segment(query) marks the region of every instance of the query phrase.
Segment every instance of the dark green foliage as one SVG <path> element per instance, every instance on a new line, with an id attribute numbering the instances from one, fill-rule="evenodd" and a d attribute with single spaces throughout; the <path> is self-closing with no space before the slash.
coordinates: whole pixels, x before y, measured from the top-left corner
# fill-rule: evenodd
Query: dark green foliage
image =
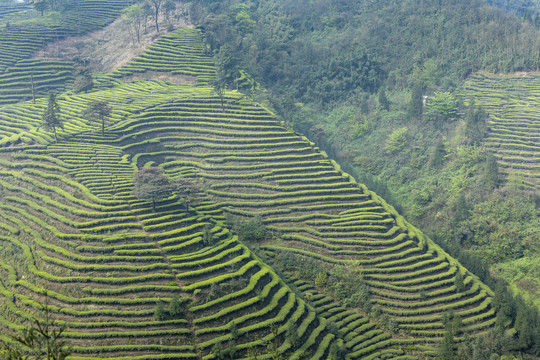
<path id="1" fill-rule="evenodd" d="M 347 306 L 361 308 L 368 312 L 371 310 L 371 293 L 369 287 L 362 281 L 358 279 L 358 283 L 352 291 L 349 291 L 349 293 L 353 293 L 342 301 Z"/>
<path id="2" fill-rule="evenodd" d="M 486 121 L 487 115 L 485 111 L 482 107 L 476 105 L 471 101 L 466 113 L 465 121 L 466 125 L 465 130 L 465 134 L 469 140 L 470 144 L 479 144 L 484 137 L 487 129 L 486 125 Z"/>
<path id="3" fill-rule="evenodd" d="M 433 168 L 439 168 L 443 165 L 445 157 L 447 153 L 443 142 L 440 138 L 434 149 L 432 156 L 430 160 L 429 166 Z"/>
<path id="4" fill-rule="evenodd" d="M 382 86 L 379 90 L 378 95 L 379 107 L 384 110 L 389 111 L 390 109 L 390 103 L 386 95 L 386 92 L 384 88 Z"/>
<path id="5" fill-rule="evenodd" d="M 295 347 L 299 345 L 298 329 L 296 325 L 292 322 L 287 329 L 286 334 L 286 339 Z"/>
<path id="6" fill-rule="evenodd" d="M 91 101 L 88 105 L 86 109 L 83 114 L 84 118 L 91 122 L 95 122 L 101 124 L 101 128 L 102 136 L 104 136 L 105 122 L 112 111 L 112 107 L 108 105 L 108 101 Z"/>
<path id="7" fill-rule="evenodd" d="M 484 171 L 484 179 L 485 183 L 488 188 L 497 188 L 499 181 L 499 175 L 498 164 L 496 158 L 490 154 L 486 156 L 486 161 Z"/>
<path id="8" fill-rule="evenodd" d="M 93 88 L 94 84 L 93 78 L 89 70 L 85 68 L 81 68 L 77 70 L 75 79 L 73 85 L 73 92 L 78 93 L 82 92 L 86 93 Z"/>
<path id="9" fill-rule="evenodd" d="M 195 196 L 199 191 L 200 187 L 198 182 L 186 177 L 177 177 L 171 184 L 171 188 L 173 193 L 184 200 L 185 207 L 186 213 L 189 213 L 189 207 L 193 200 Z"/>
<path id="10" fill-rule="evenodd" d="M 185 307 L 185 303 L 184 303 L 180 301 L 180 297 L 176 295 L 171 300 L 169 306 L 169 314 L 171 318 L 176 319 L 183 318 L 184 316 Z"/>
<path id="11" fill-rule="evenodd" d="M 464 277 L 461 271 L 457 271 L 456 275 L 454 279 L 454 285 L 456 289 L 456 292 L 460 292 L 464 290 Z"/>
<path id="12" fill-rule="evenodd" d="M 31 0 L 32 5 L 37 12 L 38 10 L 41 14 L 42 17 L 44 13 L 44 12 L 48 7 L 48 2 L 45 0 Z"/>
<path id="13" fill-rule="evenodd" d="M 134 173 L 134 183 L 133 194 L 140 199 L 152 202 L 153 211 L 155 211 L 156 202 L 166 198 L 172 194 L 173 188 L 169 180 L 170 179 L 163 174 L 163 169 L 155 167 L 146 167 Z"/>
<path id="14" fill-rule="evenodd" d="M 423 112 L 423 96 L 424 92 L 423 85 L 419 82 L 415 82 L 412 87 L 411 94 L 407 109 L 409 117 L 414 118 L 420 117 Z"/>
<path id="15" fill-rule="evenodd" d="M 445 331 L 443 339 L 438 353 L 435 359 L 442 360 L 453 360 L 457 359 L 458 350 L 456 344 L 455 337 L 460 336 L 462 329 L 462 323 L 460 317 L 452 312 L 450 313 L 445 313 L 442 320 L 445 327 Z"/>
<path id="16" fill-rule="evenodd" d="M 238 75 L 239 68 L 238 67 L 238 59 L 235 57 L 233 49 L 227 45 L 222 47 L 221 47 L 219 51 L 216 56 L 216 66 L 217 76 L 223 79 L 228 86 L 231 86 Z"/>
<path id="17" fill-rule="evenodd" d="M 166 19 L 169 24 L 170 21 L 170 14 L 176 10 L 176 3 L 172 0 L 166 0 L 165 5 L 164 3 L 163 8 L 165 15 Z"/>
<path id="18" fill-rule="evenodd" d="M 353 266 L 337 266 L 331 269 L 329 283 L 333 288 L 336 296 L 341 299 L 346 306 L 361 308 L 367 312 L 371 311 L 371 292 L 367 284 L 363 281 L 360 269 Z"/>
<path id="19" fill-rule="evenodd" d="M 220 99 L 222 111 L 225 112 L 224 102 L 224 98 L 225 92 L 227 88 L 227 83 L 225 78 L 222 74 L 217 71 L 216 72 L 215 78 L 212 80 L 212 84 L 214 92 Z"/>
<path id="20" fill-rule="evenodd" d="M 329 353 L 329 359 L 332 360 L 345 360 L 346 358 L 347 350 L 346 346 L 342 343 L 338 345 L 338 342 L 333 342 L 330 348 Z"/>
<path id="21" fill-rule="evenodd" d="M 237 339 L 238 341 L 239 335 L 238 328 L 235 322 L 234 321 L 230 324 L 229 328 L 229 332 L 231 336 L 232 340 L 236 341 Z"/>
<path id="22" fill-rule="evenodd" d="M 213 235 L 211 231 L 211 226 L 209 225 L 205 225 L 205 226 L 203 229 L 203 234 L 202 236 L 203 240 L 203 244 L 206 246 L 210 246 L 214 244 L 214 239 Z"/>
<path id="23" fill-rule="evenodd" d="M 521 351 L 528 350 L 533 354 L 537 356 L 540 355 L 540 316 L 538 310 L 532 306 L 528 306 L 521 298 L 518 298 L 516 304 L 516 313 L 514 325 L 517 332 L 517 339 L 514 344 L 514 348 Z"/>
<path id="24" fill-rule="evenodd" d="M 155 307 L 154 310 L 154 319 L 157 321 L 163 321 L 167 319 L 167 312 L 163 303 L 162 302 L 158 302 Z"/>
<path id="25" fill-rule="evenodd" d="M 259 242 L 268 239 L 271 234 L 271 232 L 266 226 L 263 222 L 261 216 L 256 216 L 250 219 L 244 220 L 237 219 L 234 223 L 233 226 L 241 241 L 245 241 L 254 242 Z"/>
<path id="26" fill-rule="evenodd" d="M 470 209 L 467 203 L 464 192 L 460 192 L 457 199 L 455 206 L 455 209 L 453 217 L 453 224 L 457 224 L 462 221 L 467 219 L 469 217 Z"/>
<path id="27" fill-rule="evenodd" d="M 152 15 L 154 19 L 155 23 L 156 30 L 157 32 L 161 31 L 159 29 L 158 19 L 160 10 L 163 3 L 163 0 L 150 0 L 150 2 L 153 7 L 153 11 Z"/>
<path id="28" fill-rule="evenodd" d="M 224 359 L 226 355 L 226 353 L 221 342 L 217 342 L 212 348 L 212 354 L 218 359 Z"/>
<path id="29" fill-rule="evenodd" d="M 55 142 L 58 142 L 57 135 L 57 128 L 63 129 L 63 121 L 60 116 L 60 108 L 56 100 L 56 96 L 53 92 L 49 93 L 49 94 L 47 107 L 44 112 L 42 116 L 42 125 L 46 130 L 53 131 L 55 139 Z"/>

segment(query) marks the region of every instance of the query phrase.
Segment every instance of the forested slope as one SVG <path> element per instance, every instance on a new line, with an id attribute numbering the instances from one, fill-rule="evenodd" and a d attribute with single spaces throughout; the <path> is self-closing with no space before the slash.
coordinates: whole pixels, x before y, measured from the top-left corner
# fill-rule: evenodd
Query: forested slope
<path id="1" fill-rule="evenodd" d="M 508 75 L 520 71 L 513 83 L 501 80 L 497 85 L 499 94 L 513 94 L 512 87 L 523 79 L 522 89 L 527 89 L 534 77 L 529 79 L 524 75 L 538 70 L 537 40 L 539 33 L 535 16 L 517 16 L 479 1 L 344 1 L 284 2 L 256 1 L 240 6 L 232 2 L 202 1 L 192 3 L 190 15 L 205 30 L 207 47 L 217 53 L 219 58 L 229 58 L 231 53 L 236 62 L 225 62 L 231 74 L 243 67 L 270 92 L 256 95 L 276 111 L 283 120 L 315 142 L 360 182 L 365 183 L 455 255 L 474 259 L 470 266 L 485 274 L 484 268 L 491 266 L 500 270 L 516 291 L 538 303 L 540 296 L 536 259 L 540 250 L 539 237 L 540 199 L 528 173 L 534 174 L 534 157 L 520 150 L 522 154 L 494 151 L 499 134 L 528 137 L 534 142 L 534 115 L 529 108 L 526 122 L 513 123 L 511 130 L 499 120 L 501 112 L 514 113 L 513 100 L 498 99 L 496 112 L 484 108 L 482 83 L 473 94 L 464 83 L 469 77 L 476 78 L 478 71 Z M 507 5 L 533 10 L 537 2 L 517 1 Z M 472 104 L 476 94 L 479 98 L 479 106 Z"/>

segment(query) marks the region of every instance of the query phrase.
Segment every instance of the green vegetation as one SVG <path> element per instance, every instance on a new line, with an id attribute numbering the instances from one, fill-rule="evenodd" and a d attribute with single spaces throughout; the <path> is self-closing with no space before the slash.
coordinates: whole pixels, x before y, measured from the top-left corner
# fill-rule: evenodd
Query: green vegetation
<path id="1" fill-rule="evenodd" d="M 539 55 L 530 51 L 529 45 L 538 39 L 538 3 L 526 1 L 492 1 L 498 5 L 516 11 L 522 19 L 478 1 L 458 1 L 439 3 L 388 0 L 370 3 L 365 1 L 334 2 L 314 1 L 307 3 L 284 1 L 271 7 L 255 2 L 240 8 L 231 1 L 214 2 L 202 0 L 191 5 L 192 19 L 204 29 L 207 49 L 219 55 L 224 47 L 232 48 L 237 67 L 245 69 L 270 91 L 256 96 L 273 108 L 291 127 L 307 135 L 361 183 L 365 183 L 457 256 L 462 248 L 493 265 L 510 281 L 513 288 L 532 300 L 539 299 L 536 265 L 539 233 L 538 192 L 536 163 L 537 119 L 535 94 L 537 75 L 507 75 L 515 71 L 537 71 Z M 510 216 L 488 216 L 485 209 L 498 207 L 509 209 L 519 205 L 526 214 L 520 221 Z M 247 33 L 240 30 L 235 17 L 243 11 L 256 23 Z M 459 204 L 464 198 L 468 208 L 466 219 Z M 506 29 L 495 37 L 496 29 Z M 487 71 L 506 75 L 493 76 Z"/>
<path id="2" fill-rule="evenodd" d="M 535 221 L 536 208 L 513 201 L 497 158 L 482 150 L 486 105 L 437 82 L 437 73 L 446 66 L 452 80 L 461 69 L 451 64 L 454 55 L 395 67 L 394 80 L 412 73 L 415 81 L 410 97 L 406 86 L 390 85 L 389 66 L 376 53 L 387 54 L 377 44 L 366 41 L 365 49 L 343 39 L 341 31 L 367 16 L 369 3 L 334 4 L 282 2 L 270 12 L 264 5 L 191 2 L 188 14 L 205 20 L 202 30 L 185 28 L 169 32 L 133 60 L 111 74 L 95 76 L 80 70 L 73 91 L 0 106 L 0 325 L 5 343 L 35 317 L 45 288 L 50 300 L 49 311 L 76 359 L 358 359 L 413 359 L 432 356 L 473 358 L 502 357 L 521 351 L 537 355 L 540 324 L 536 310 L 513 298 L 505 287 L 477 269 L 483 264 L 466 258 L 467 268 L 407 221 L 396 209 L 349 174 L 314 143 L 283 125 L 269 107 L 243 94 L 240 89 L 258 97 L 258 84 L 250 74 L 269 80 L 265 71 L 276 71 L 280 53 L 288 51 L 293 62 L 276 74 L 269 96 L 279 110 L 290 109 L 289 123 L 309 131 L 320 145 L 329 146 L 338 130 L 355 140 L 378 143 L 378 147 L 352 152 L 350 158 L 373 174 L 358 177 L 373 180 L 377 176 L 402 192 L 394 196 L 417 205 L 405 210 L 421 222 L 423 211 L 445 219 L 437 236 L 458 239 L 460 245 L 479 246 L 480 237 L 467 237 L 466 226 L 497 244 L 485 257 L 519 257 L 534 250 L 535 227 L 528 242 L 510 243 L 493 224 L 510 225 L 524 235 L 523 220 Z M 158 17 L 181 5 L 159 0 L 140 6 L 158 25 Z M 114 16 L 91 12 L 97 19 L 83 21 L 73 30 L 82 32 L 105 25 Z M 505 58 L 496 46 L 483 51 L 487 66 L 499 67 Z M 135 80 L 137 72 L 169 76 L 182 75 L 185 81 Z M 289 100 L 280 101 L 277 87 L 292 73 Z M 329 120 L 315 125 L 303 117 L 318 108 Z M 457 28 L 467 34 L 485 19 L 474 13 L 468 26 Z M 139 10 L 128 7 L 131 31 L 137 32 Z M 56 14 L 46 12 L 31 24 L 50 24 Z M 375 152 L 389 162 L 383 166 L 368 159 Z M 102 5 L 100 0 L 82 1 L 80 8 Z M 518 41 L 515 56 L 525 56 L 528 50 Z M 114 3 L 115 17 L 129 4 Z M 470 349 L 486 343 L 482 357 Z M 252 66 L 265 54 L 264 70 Z M 419 11 L 427 17 L 432 5 L 424 4 Z M 502 206 L 493 206 L 492 195 L 501 197 Z M 312 37 L 320 37 L 313 48 L 305 46 Z M 69 10 L 65 10 L 59 22 L 69 19 Z M 94 135 L 95 125 L 99 121 L 102 133 Z M 467 133 L 463 142 L 453 131 Z M 463 4 L 463 12 L 479 4 Z M 244 59 L 248 47 L 254 59 Z M 432 137 L 428 147 L 422 137 Z M 381 3 L 383 10 L 395 3 Z M 535 33 L 524 26 L 521 33 Z M 60 4 L 47 2 L 51 10 Z"/>

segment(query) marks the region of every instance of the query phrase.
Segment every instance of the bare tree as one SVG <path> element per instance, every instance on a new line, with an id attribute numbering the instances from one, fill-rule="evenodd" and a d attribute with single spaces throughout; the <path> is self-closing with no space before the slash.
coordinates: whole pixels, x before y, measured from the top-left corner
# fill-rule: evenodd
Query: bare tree
<path id="1" fill-rule="evenodd" d="M 159 32 L 158 18 L 160 9 L 163 2 L 163 0 L 150 0 L 154 8 L 154 12 L 153 16 L 155 21 L 156 31 Z"/>

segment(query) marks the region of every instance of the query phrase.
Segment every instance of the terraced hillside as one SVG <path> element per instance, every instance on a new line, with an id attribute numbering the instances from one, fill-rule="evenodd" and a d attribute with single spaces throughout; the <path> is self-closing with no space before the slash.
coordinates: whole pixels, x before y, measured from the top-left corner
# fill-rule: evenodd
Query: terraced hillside
<path id="1" fill-rule="evenodd" d="M 305 345 L 296 349 L 282 339 L 277 340 L 283 350 L 300 355 L 305 351 L 314 358 L 325 353 L 336 336 L 325 331 L 326 323 L 282 282 L 269 267 L 256 258 L 232 233 L 210 217 L 195 210 L 185 212 L 180 198 L 173 197 L 161 203 L 156 212 L 147 204 L 131 196 L 133 172 L 130 156 L 113 143 L 125 136 L 108 133 L 99 144 L 81 140 L 88 136 L 74 136 L 56 145 L 29 145 L 4 148 L 1 163 L 2 202 L 0 209 L 3 249 L 0 290 L 2 301 L 1 323 L 4 328 L 16 329 L 40 308 L 35 300 L 46 290 L 58 324 L 66 326 L 68 339 L 74 346 L 76 357 L 101 358 L 213 358 L 210 354 L 216 343 L 223 343 L 226 349 L 233 343 L 238 354 L 245 354 L 248 348 L 263 347 L 264 341 L 275 337 L 270 328 L 277 324 L 280 339 L 293 324 Z M 155 319 L 156 304 L 164 303 L 166 309 L 174 296 L 179 296 L 182 312 Z M 138 98 L 130 91 L 135 108 L 149 103 L 144 90 Z M 153 82 L 132 84 L 146 90 Z M 188 97 L 193 88 L 184 88 L 183 96 Z M 119 96 L 125 89 L 115 89 Z M 75 104 L 83 98 L 70 100 Z M 95 99 L 104 94 L 94 93 Z M 212 244 L 204 243 L 210 237 Z M 176 97 L 182 90 L 177 87 Z"/>
<path id="2" fill-rule="evenodd" d="M 47 43 L 69 36 L 77 36 L 101 28 L 114 20 L 120 13 L 122 9 L 129 5 L 131 1 L 123 0 L 106 1 L 102 0 L 85 0 L 79 2 L 76 8 L 63 12 L 59 15 L 51 15 L 12 22 L 8 25 L 3 25 L 0 31 L 0 91 L 0 104 L 12 103 L 32 97 L 32 76 L 34 79 L 35 93 L 40 96 L 50 90 L 63 90 L 73 79 L 72 69 L 74 65 L 65 62 L 51 61 L 28 60 L 33 53 Z M 0 7 L 0 18 L 7 16 L 10 12 L 21 11 L 30 11 L 27 6 Z"/>
<path id="3" fill-rule="evenodd" d="M 466 84 L 462 94 L 465 99 L 474 99 L 475 103 L 484 106 L 489 114 L 488 135 L 484 142 L 487 148 L 496 156 L 502 172 L 506 177 L 511 176 L 511 180 L 521 183 L 527 187 L 538 190 L 540 177 L 540 102 L 537 95 L 540 88 L 540 75 L 532 74 L 524 76 L 496 76 L 480 74 L 474 76 Z"/>
<path id="4" fill-rule="evenodd" d="M 149 109 L 140 115 L 111 127 L 111 131 L 128 134 L 119 143 L 127 151 L 140 148 L 139 139 L 149 139 L 160 144 L 161 150 L 145 154 L 138 150 L 136 158 L 138 167 L 155 158 L 163 159 L 161 165 L 172 178 L 182 173 L 203 178 L 210 186 L 206 192 L 212 201 L 199 206 L 198 210 L 213 216 L 222 216 L 226 213 L 249 217 L 259 214 L 269 226 L 281 234 L 281 242 L 264 244 L 260 248 L 277 253 L 286 251 L 318 259 L 328 264 L 350 264 L 357 265 L 376 296 L 372 299 L 383 311 L 396 320 L 413 335 L 435 337 L 442 335 L 441 313 L 452 310 L 462 316 L 466 331 L 474 332 L 491 326 L 494 322 L 494 313 L 491 307 L 491 291 L 424 237 L 374 194 L 340 171 L 338 165 L 313 148 L 313 144 L 280 126 L 269 112 L 257 105 L 231 94 L 226 111 L 222 112 L 218 98 L 206 97 L 175 101 Z M 466 289 L 456 293 L 455 282 L 458 271 L 465 277 Z M 422 291 L 427 295 L 425 299 L 419 298 Z"/>
<path id="5" fill-rule="evenodd" d="M 163 36 L 151 46 L 142 54 L 136 57 L 128 64 L 113 72 L 112 77 L 119 78 L 129 76 L 137 73 L 152 72 L 170 73 L 172 75 L 182 75 L 196 78 L 200 82 L 208 82 L 214 75 L 214 66 L 213 59 L 203 54 L 203 46 L 200 32 L 190 29 L 179 29 Z"/>
<path id="6" fill-rule="evenodd" d="M 462 318 L 465 333 L 472 334 L 488 330 L 495 322 L 491 290 L 408 223 L 382 200 L 348 175 L 308 140 L 283 127 L 267 109 L 236 92 L 227 92 L 223 109 L 220 100 L 203 81 L 211 76 L 211 65 L 201 52 L 200 35 L 196 30 L 184 30 L 172 33 L 125 68 L 126 72 L 160 68 L 152 63 L 161 58 L 174 65 L 169 71 L 191 64 L 191 75 L 203 80 L 195 86 L 158 81 L 111 81 L 112 88 L 81 95 L 62 94 L 58 99 L 66 124 L 56 145 L 52 135 L 39 128 L 45 100 L 0 106 L 0 195 L 0 326 L 9 332 L 18 329 L 33 316 L 40 316 L 38 300 L 43 301 L 45 290 L 56 324 L 66 326 L 66 335 L 74 347 L 74 359 L 218 359 L 224 357 L 247 360 L 251 350 L 266 353 L 259 359 L 271 359 L 270 348 L 293 359 L 333 359 L 338 348 L 343 348 L 349 359 L 415 359 L 420 351 L 431 352 L 443 336 L 442 315 L 452 311 Z M 300 279 L 291 271 L 281 278 L 261 258 L 274 259 L 285 253 L 299 261 L 312 258 L 324 267 L 346 266 L 355 270 L 371 290 L 371 303 L 394 322 L 392 329 L 357 307 L 347 306 L 308 279 Z M 132 196 L 134 171 L 148 165 L 160 166 L 171 179 L 188 179 L 199 189 L 187 212 L 182 197 L 172 194 L 152 211 L 152 205 Z M 225 221 L 227 214 L 250 218 L 257 214 L 276 236 L 259 244 L 243 243 Z M 114 110 L 103 135 L 81 118 L 81 110 L 92 100 L 107 100 Z M 169 42 L 186 45 L 180 48 L 157 45 Z M 201 66 L 192 65 L 201 58 Z"/>
<path id="7" fill-rule="evenodd" d="M 74 64 L 66 61 L 48 60 L 20 60 L 15 66 L 7 68 L 0 76 L 0 104 L 13 103 L 26 100 L 45 95 L 50 91 L 61 92 L 65 91 L 72 84 L 74 77 Z"/>

